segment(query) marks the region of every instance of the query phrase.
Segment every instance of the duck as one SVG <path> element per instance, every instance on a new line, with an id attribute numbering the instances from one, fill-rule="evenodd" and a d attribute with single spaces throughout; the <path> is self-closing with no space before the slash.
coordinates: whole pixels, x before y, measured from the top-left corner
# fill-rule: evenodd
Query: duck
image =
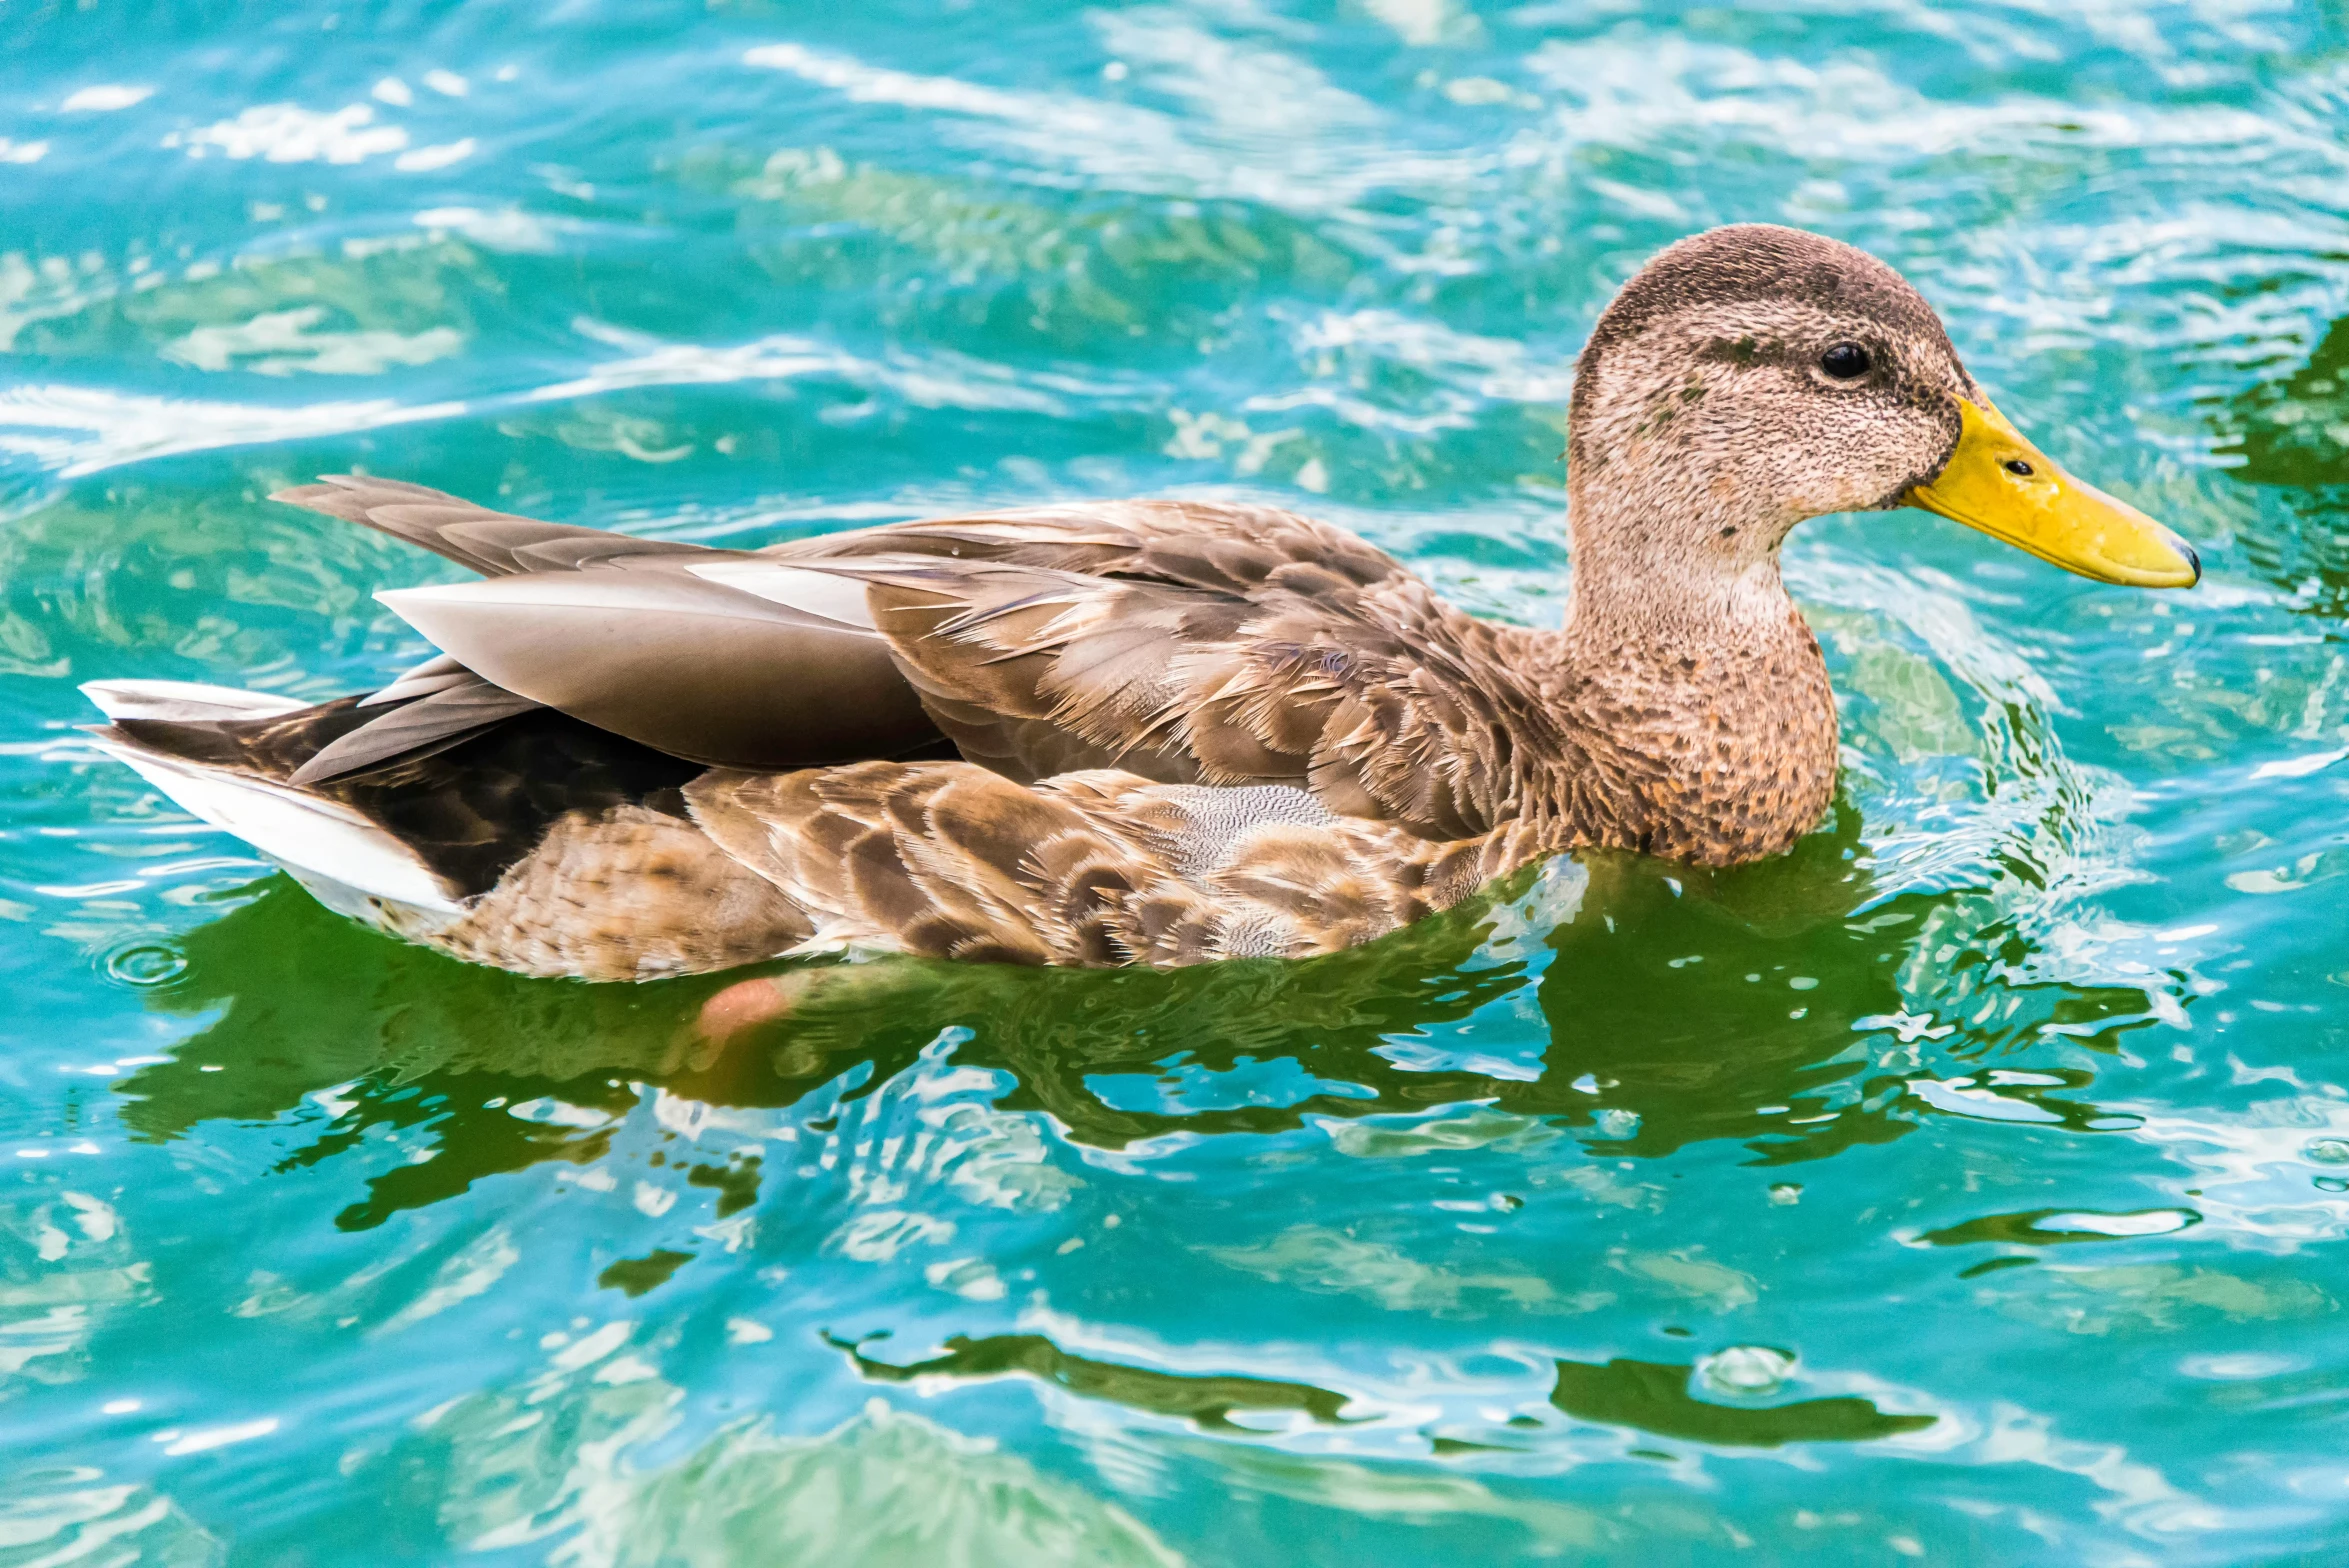
<path id="1" fill-rule="evenodd" d="M 2067 472 L 2016 430 L 1965 369 L 1935 309 L 1892 266 L 1844 242 L 1787 227 L 1741 223 L 1685 237 L 1654 256 L 1612 296 L 1578 355 L 1566 419 L 1566 611 L 1554 629 L 1501 624 L 1463 612 L 1392 556 L 1339 527 L 1268 504 L 1187 498 L 1072 502 L 892 523 L 752 549 L 718 548 L 514 516 L 416 484 L 344 473 L 272 498 L 393 535 L 472 571 L 472 580 L 375 595 L 437 650 L 378 689 L 323 703 L 191 682 L 117 678 L 83 687 L 107 719 L 90 738 L 184 810 L 248 842 L 333 910 L 460 959 L 536 976 L 634 982 L 819 952 L 1088 967 L 1307 957 L 1377 940 L 1548 856 L 1608 850 L 1720 868 L 1782 855 L 1828 812 L 1838 769 L 1838 714 L 1821 650 L 1781 579 L 1781 545 L 1806 518 L 1919 507 L 2097 582 L 2153 589 L 2192 587 L 2201 563 L 2179 535 Z"/>

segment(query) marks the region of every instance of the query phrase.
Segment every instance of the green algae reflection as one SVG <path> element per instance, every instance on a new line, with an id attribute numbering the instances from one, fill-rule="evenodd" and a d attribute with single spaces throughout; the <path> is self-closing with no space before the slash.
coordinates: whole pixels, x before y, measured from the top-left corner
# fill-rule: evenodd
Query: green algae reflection
<path id="1" fill-rule="evenodd" d="M 2230 477 L 2282 497 L 2288 509 L 2290 526 L 2278 527 L 2261 518 L 2242 532 L 2242 549 L 2253 572 L 2294 597 L 2295 607 L 2331 626 L 2349 614 L 2349 316 L 2331 322 L 2304 362 L 2235 396 L 2217 410 L 2218 455 L 2235 460 Z"/>
<path id="2" fill-rule="evenodd" d="M 1859 1396 L 1826 1397 L 1760 1407 L 1721 1405 L 1697 1399 L 1688 1391 L 1694 1367 L 1617 1358 L 1600 1365 L 1560 1360 L 1551 1402 L 1570 1416 L 1597 1423 L 1634 1428 L 1658 1436 L 1729 1447 L 1775 1447 L 1797 1442 L 1865 1442 L 1933 1426 L 1936 1416 L 1886 1413 Z"/>
<path id="3" fill-rule="evenodd" d="M 853 1073 L 857 1098 L 905 1071 L 949 1028 L 968 1031 L 955 1060 L 1008 1075 L 997 1109 L 1046 1112 L 1072 1141 L 1112 1150 L 1166 1135 L 1268 1134 L 1477 1103 L 1566 1129 L 1609 1156 L 1657 1157 L 1708 1139 L 1745 1142 L 1759 1164 L 1786 1164 L 1901 1137 L 1931 1113 L 1908 1089 L 1915 1066 L 1881 1066 L 1867 1040 L 1903 1015 L 1902 973 L 1933 943 L 1938 987 L 1980 1017 L 1951 1046 L 1971 1055 L 2026 1049 L 2048 1025 L 2097 1050 L 2148 1020 L 2140 991 L 2023 983 L 2012 930 L 1954 928 L 1955 896 L 1911 894 L 1878 903 L 1857 853 L 1858 819 L 1849 811 L 1782 861 L 1717 875 L 1614 856 L 1594 859 L 1552 929 L 1495 946 L 1498 924 L 1528 919 L 1531 873 L 1478 901 L 1364 948 L 1309 961 L 1240 960 L 1183 971 L 1054 971 L 917 961 L 789 966 L 625 987 L 535 981 L 461 964 L 352 927 L 282 880 L 179 941 L 180 971 L 143 993 L 158 1010 L 210 1020 L 169 1055 L 118 1081 L 133 1134 L 166 1141 L 212 1119 L 269 1120 L 330 1089 L 333 1115 L 281 1162 L 302 1169 L 364 1145 L 375 1128 L 424 1135 L 436 1153 L 374 1175 L 335 1223 L 360 1230 L 535 1164 L 601 1160 L 619 1121 L 654 1089 L 716 1106 L 784 1108 Z M 1547 1046 L 1532 1073 L 1458 1065 L 1432 1044 L 1485 1008 L 1533 1001 L 1547 1025 Z M 2099 1126 L 2086 1069 L 2068 1068 L 2032 1119 L 2077 1130 Z M 1221 1076 L 1268 1063 L 1293 1064 L 1294 1097 L 1216 1097 Z M 758 1170 L 706 1171 L 732 1213 L 756 1200 Z M 750 1026 L 732 1023 L 746 994 L 757 1000 Z M 561 1112 L 535 1121 L 512 1109 L 537 1103 Z"/>
<path id="4" fill-rule="evenodd" d="M 1229 1432 L 1245 1430 L 1230 1419 L 1234 1411 L 1299 1412 L 1322 1424 L 1341 1424 L 1349 1396 L 1309 1384 L 1228 1374 L 1178 1374 L 1073 1355 L 1042 1334 L 1003 1334 L 980 1338 L 958 1335 L 948 1338 L 940 1355 L 912 1364 L 896 1364 L 868 1356 L 860 1346 L 835 1338 L 829 1342 L 849 1355 L 859 1374 L 872 1381 L 902 1383 L 930 1376 L 973 1381 L 1019 1374 L 1084 1397 L 1107 1400 L 1132 1409 L 1182 1418 L 1203 1429 Z"/>

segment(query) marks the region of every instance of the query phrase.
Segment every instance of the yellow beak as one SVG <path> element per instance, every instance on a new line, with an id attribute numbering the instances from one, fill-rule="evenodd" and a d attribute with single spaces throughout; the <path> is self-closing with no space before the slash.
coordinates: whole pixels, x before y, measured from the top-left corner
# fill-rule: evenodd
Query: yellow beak
<path id="1" fill-rule="evenodd" d="M 2132 506 L 2069 475 L 2022 436 L 1992 405 L 1960 400 L 1962 432 L 1952 455 L 1936 479 L 1908 491 L 1906 503 L 1957 521 L 2082 576 L 2109 583 L 2152 588 L 2191 587 L 2200 579 L 2199 560 L 2184 540 Z"/>

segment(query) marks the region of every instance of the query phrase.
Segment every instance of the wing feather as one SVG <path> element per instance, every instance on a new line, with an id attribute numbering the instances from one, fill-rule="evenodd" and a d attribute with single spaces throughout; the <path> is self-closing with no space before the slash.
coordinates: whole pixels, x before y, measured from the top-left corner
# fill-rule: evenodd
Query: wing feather
<path id="1" fill-rule="evenodd" d="M 415 483 L 345 474 L 324 476 L 316 483 L 275 492 L 270 498 L 379 530 L 486 575 L 499 576 L 535 569 L 516 558 L 516 550 L 568 542 L 575 548 L 618 547 L 625 553 L 706 552 L 705 547 L 640 539 L 581 526 L 550 523 L 503 513 Z"/>
<path id="2" fill-rule="evenodd" d="M 384 596 L 459 664 L 489 683 L 678 756 L 722 766 L 776 768 L 912 755 L 943 743 L 1017 781 L 1112 765 L 1159 782 L 1300 784 L 1343 813 L 1397 823 L 1431 840 L 1474 836 L 1506 818 L 1520 797 L 1521 759 L 1570 753 L 1510 641 L 1523 636 L 1455 612 L 1385 553 L 1336 527 L 1272 507 L 1210 501 L 1090 502 L 906 522 L 787 543 L 753 554 L 642 540 L 495 512 L 419 486 L 340 475 L 282 497 L 407 538 L 493 577 L 491 582 Z M 422 697 L 461 689 L 447 671 L 413 672 L 395 688 Z M 457 718 L 473 696 L 408 719 Z"/>
<path id="3" fill-rule="evenodd" d="M 718 765 L 781 768 L 900 755 L 935 743 L 939 737 L 878 632 L 822 612 L 840 609 L 836 579 L 765 565 L 762 592 L 753 592 L 663 562 L 575 571 L 515 574 L 487 581 L 384 592 L 379 597 L 441 649 L 496 686 L 672 755 Z M 785 578 L 804 579 L 816 611 L 791 603 Z"/>
<path id="4" fill-rule="evenodd" d="M 1164 780 L 1302 784 L 1345 813 L 1401 823 L 1429 838 L 1469 837 L 1493 828 L 1515 801 L 1518 751 L 1528 738 L 1563 747 L 1507 647 L 1514 633 L 1453 611 L 1383 553 L 1330 527 L 1271 509 L 1183 503 L 1108 503 L 887 527 L 792 547 L 792 560 L 863 581 L 901 667 L 934 720 L 968 757 L 1028 781 L 1079 768 L 1118 766 Z"/>

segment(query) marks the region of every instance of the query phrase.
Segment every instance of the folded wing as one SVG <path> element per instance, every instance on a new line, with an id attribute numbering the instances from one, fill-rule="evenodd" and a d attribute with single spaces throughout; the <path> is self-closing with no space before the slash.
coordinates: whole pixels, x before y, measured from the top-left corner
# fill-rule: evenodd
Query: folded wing
<path id="1" fill-rule="evenodd" d="M 314 758 L 304 782 L 422 754 L 539 703 L 682 759 L 756 772 L 955 753 L 1022 782 L 1108 766 L 1159 782 L 1298 787 L 1343 816 L 1388 821 L 1438 841 L 1484 833 L 1513 810 L 1516 748 L 1548 720 L 1502 643 L 1515 634 L 1454 612 L 1391 558 L 1342 530 L 1273 508 L 1200 502 L 1102 502 L 906 523 L 794 542 L 755 554 L 641 540 L 496 513 L 422 487 L 341 477 L 281 497 L 406 538 L 484 574 L 481 580 L 380 596 L 446 654 L 385 689 L 412 699 Z"/>

